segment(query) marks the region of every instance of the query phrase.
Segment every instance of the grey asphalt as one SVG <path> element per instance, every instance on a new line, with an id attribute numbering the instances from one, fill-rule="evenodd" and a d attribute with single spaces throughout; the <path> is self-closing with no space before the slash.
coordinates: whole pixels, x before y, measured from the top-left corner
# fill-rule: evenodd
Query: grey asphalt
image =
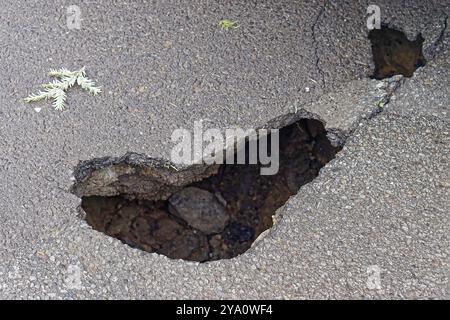
<path id="1" fill-rule="evenodd" d="M 67 1 L 39 2 L 0 0 L 0 181 L 0 298 L 61 299 L 100 298 L 240 298 L 449 298 L 450 196 L 449 138 L 449 31 L 443 22 L 450 11 L 450 1 L 379 1 L 383 21 L 406 31 L 411 38 L 421 31 L 425 39 L 425 54 L 429 62 L 410 79 L 396 78 L 382 82 L 370 79 L 371 57 L 365 22 L 366 1 L 343 3 L 336 1 L 271 1 L 251 2 L 143 1 L 72 1 L 82 9 L 82 30 L 69 30 L 66 25 Z M 173 129 L 192 128 L 194 120 L 205 119 L 205 127 L 261 127 L 298 116 L 314 117 L 325 121 L 331 138 L 347 142 L 337 158 L 324 168 L 317 179 L 305 186 L 279 210 L 276 226 L 248 252 L 234 259 L 201 264 L 171 260 L 163 256 L 138 251 L 91 229 L 79 216 L 80 199 L 69 192 L 78 161 L 104 157 L 119 157 L 130 151 L 157 158 L 169 159 Z M 96 98 L 80 90 L 69 91 L 67 111 L 53 111 L 49 102 L 27 105 L 21 100 L 49 80 L 46 74 L 52 68 L 78 69 L 83 66 L 105 92 Z M 217 22 L 225 17 L 238 21 L 239 28 L 226 32 L 217 28 Z"/>

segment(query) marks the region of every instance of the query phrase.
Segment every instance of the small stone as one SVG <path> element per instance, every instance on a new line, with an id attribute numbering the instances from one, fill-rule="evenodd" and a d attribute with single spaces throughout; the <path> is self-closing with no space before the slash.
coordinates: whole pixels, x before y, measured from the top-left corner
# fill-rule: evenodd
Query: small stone
<path id="1" fill-rule="evenodd" d="M 187 222 L 190 226 L 207 234 L 219 233 L 224 229 L 229 219 L 229 217 L 224 207 L 219 202 L 213 194 L 205 190 L 194 187 L 188 187 L 172 195 L 169 199 L 169 212 Z"/>
<path id="2" fill-rule="evenodd" d="M 175 237 L 183 232 L 183 226 L 182 226 L 171 218 L 167 217 L 159 220 L 158 219 L 157 226 L 157 230 L 153 231 L 153 235 L 158 242 L 163 243 L 167 242 L 175 238 Z"/>
<path id="3" fill-rule="evenodd" d="M 142 85 L 143 86 L 138 86 L 137 88 L 137 92 L 140 93 L 142 93 L 146 91 L 147 89 L 147 87 Z"/>
<path id="4" fill-rule="evenodd" d="M 185 230 L 178 235 L 172 240 L 170 242 L 166 242 L 162 244 L 160 249 L 158 252 L 167 256 L 173 259 L 184 259 L 194 261 L 204 261 L 208 259 L 208 251 L 209 249 L 207 239 L 205 235 L 197 235 L 191 230 Z"/>
<path id="5" fill-rule="evenodd" d="M 201 84 L 196 82 L 196 83 L 193 84 L 192 88 L 192 92 L 195 93 L 199 93 L 203 90 Z"/>
<path id="6" fill-rule="evenodd" d="M 226 242 L 233 245 L 244 244 L 249 242 L 253 240 L 255 235 L 254 229 L 248 226 L 236 222 L 232 222 L 227 228 L 226 237 Z"/>
<path id="7" fill-rule="evenodd" d="M 165 49 L 169 49 L 173 47 L 173 42 L 169 40 L 165 41 L 163 45 Z"/>

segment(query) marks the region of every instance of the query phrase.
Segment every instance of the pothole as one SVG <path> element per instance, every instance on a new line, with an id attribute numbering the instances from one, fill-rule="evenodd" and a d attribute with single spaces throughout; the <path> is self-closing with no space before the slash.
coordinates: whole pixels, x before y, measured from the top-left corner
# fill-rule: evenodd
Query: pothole
<path id="1" fill-rule="evenodd" d="M 130 195 L 130 189 L 116 184 L 116 190 L 122 190 L 122 195 L 110 197 L 91 195 L 82 197 L 82 207 L 86 214 L 86 222 L 95 229 L 117 239 L 130 246 L 149 252 L 155 252 L 171 258 L 202 262 L 215 260 L 232 258 L 245 252 L 262 232 L 272 227 L 275 211 L 286 203 L 289 197 L 297 193 L 301 186 L 313 180 L 325 164 L 334 158 L 339 149 L 333 146 L 328 139 L 323 124 L 316 120 L 302 119 L 279 130 L 279 172 L 274 175 L 260 175 L 261 164 L 247 164 L 242 165 L 224 164 L 219 167 L 217 173 L 202 180 L 178 187 L 161 200 L 148 200 L 143 193 Z M 142 178 L 142 168 L 138 169 L 125 161 L 117 161 L 105 169 L 109 176 L 115 175 L 114 181 L 125 184 L 130 180 L 136 181 L 140 171 L 142 181 L 152 184 L 151 179 Z M 104 172 L 93 177 L 93 170 L 88 174 L 97 187 L 106 176 Z M 74 190 L 88 190 L 74 186 Z M 118 171 L 125 173 L 118 177 Z"/>
<path id="2" fill-rule="evenodd" d="M 406 77 L 412 77 L 417 68 L 424 66 L 426 62 L 422 52 L 423 38 L 419 33 L 414 41 L 410 41 L 403 32 L 383 26 L 381 29 L 374 29 L 369 32 L 369 39 L 372 45 L 372 50 L 375 67 L 374 73 L 371 77 L 379 80 L 397 75 L 402 75 Z"/>

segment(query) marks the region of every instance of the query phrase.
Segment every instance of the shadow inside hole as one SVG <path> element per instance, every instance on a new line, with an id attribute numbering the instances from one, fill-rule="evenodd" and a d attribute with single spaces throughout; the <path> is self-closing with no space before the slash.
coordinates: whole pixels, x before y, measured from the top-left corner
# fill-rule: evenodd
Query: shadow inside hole
<path id="1" fill-rule="evenodd" d="M 273 226 L 273 214 L 280 207 L 305 184 L 313 180 L 318 174 L 320 169 L 333 158 L 338 151 L 328 140 L 322 123 L 315 120 L 303 119 L 279 130 L 279 172 L 274 175 L 260 175 L 261 164 L 223 164 L 217 174 L 198 182 L 190 184 L 163 201 L 131 200 L 121 196 L 115 197 L 82 197 L 82 207 L 86 213 L 86 222 L 95 229 L 120 240 L 124 243 L 136 248 L 165 255 L 170 258 L 202 262 L 231 258 L 243 253 L 250 247 L 259 234 Z M 198 214 L 206 210 L 209 215 L 208 219 Z M 245 146 L 248 152 L 248 141 Z"/>
<path id="2" fill-rule="evenodd" d="M 369 32 L 369 39 L 372 45 L 372 50 L 375 67 L 374 73 L 371 77 L 379 80 L 397 75 L 402 75 L 408 77 L 412 77 L 416 69 L 425 65 L 426 61 L 423 55 L 422 48 L 424 39 L 421 34 L 417 35 L 415 41 L 409 41 L 403 32 L 383 26 L 381 29 L 374 29 Z"/>

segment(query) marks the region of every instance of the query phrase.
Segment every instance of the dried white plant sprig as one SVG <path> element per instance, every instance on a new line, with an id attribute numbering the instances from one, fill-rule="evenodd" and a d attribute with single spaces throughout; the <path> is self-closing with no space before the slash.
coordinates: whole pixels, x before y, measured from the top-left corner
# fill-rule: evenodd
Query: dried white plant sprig
<path id="1" fill-rule="evenodd" d="M 90 79 L 86 77 L 85 67 L 84 67 L 77 71 L 70 71 L 64 68 L 57 70 L 51 70 L 48 75 L 55 78 L 52 82 L 41 85 L 44 90 L 39 91 L 37 94 L 32 94 L 23 101 L 29 103 L 44 100 L 53 99 L 53 107 L 57 110 L 64 110 L 67 96 L 66 91 L 76 84 L 91 94 L 96 95 L 101 93 L 101 89 L 95 86 L 95 83 Z"/>

